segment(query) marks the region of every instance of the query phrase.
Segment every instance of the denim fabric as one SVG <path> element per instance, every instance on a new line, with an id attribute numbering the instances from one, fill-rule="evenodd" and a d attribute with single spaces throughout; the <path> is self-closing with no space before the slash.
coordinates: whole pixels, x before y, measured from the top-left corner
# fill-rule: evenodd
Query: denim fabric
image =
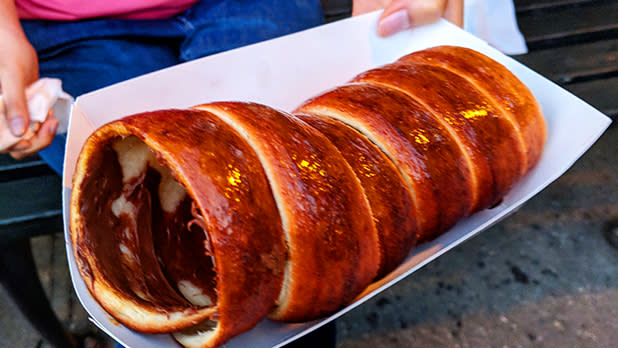
<path id="1" fill-rule="evenodd" d="M 53 169 L 60 177 L 62 174 L 64 157 L 65 151 L 66 139 L 66 134 L 58 134 L 54 139 L 51 145 L 44 149 L 38 152 L 39 157 L 45 161 L 51 169 Z"/>
<path id="2" fill-rule="evenodd" d="M 319 0 L 203 0 L 185 12 L 168 19 L 143 20 L 103 19 L 68 22 L 40 21 L 34 20 L 22 21 L 22 25 L 27 36 L 39 55 L 40 76 L 62 78 L 64 88 L 70 95 L 76 96 L 134 77 L 186 61 L 313 27 L 324 22 Z M 56 172 L 61 173 L 66 137 L 58 136 L 51 147 L 41 151 L 40 155 Z"/>

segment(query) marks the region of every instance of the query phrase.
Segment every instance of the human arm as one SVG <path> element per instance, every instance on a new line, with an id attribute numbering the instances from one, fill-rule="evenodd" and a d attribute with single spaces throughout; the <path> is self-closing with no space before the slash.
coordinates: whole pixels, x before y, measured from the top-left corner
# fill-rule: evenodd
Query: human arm
<path id="1" fill-rule="evenodd" d="M 0 0 L 0 89 L 2 93 L 6 120 L 0 118 L 0 122 L 6 122 L 12 132 L 16 136 L 22 136 L 29 126 L 29 117 L 25 93 L 26 87 L 38 79 L 38 59 L 34 49 L 27 39 L 22 29 L 13 0 Z M 12 157 L 19 159 L 35 153 L 50 144 L 53 139 L 58 122 L 52 115 L 41 125 L 33 137 L 22 141 L 4 151 L 10 153 Z"/>
<path id="2" fill-rule="evenodd" d="M 353 0 L 353 8 L 352 15 L 357 15 L 380 9 L 384 9 L 378 23 L 378 33 L 382 36 L 389 36 L 403 30 L 428 24 L 435 22 L 442 17 L 459 26 L 463 26 L 463 0 Z"/>

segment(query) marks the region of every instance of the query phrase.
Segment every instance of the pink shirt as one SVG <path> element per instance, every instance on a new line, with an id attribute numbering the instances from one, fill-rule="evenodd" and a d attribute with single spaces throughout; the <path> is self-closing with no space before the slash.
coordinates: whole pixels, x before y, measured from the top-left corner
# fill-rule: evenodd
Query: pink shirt
<path id="1" fill-rule="evenodd" d="M 65 21 L 103 17 L 111 18 L 144 19 L 166 18 L 188 9 L 199 0 L 15 0 L 18 13 L 21 19 L 41 19 Z"/>

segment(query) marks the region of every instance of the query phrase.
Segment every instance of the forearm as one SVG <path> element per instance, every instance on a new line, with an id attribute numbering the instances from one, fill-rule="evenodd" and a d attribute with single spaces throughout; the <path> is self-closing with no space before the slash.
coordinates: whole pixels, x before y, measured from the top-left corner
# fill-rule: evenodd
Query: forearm
<path id="1" fill-rule="evenodd" d="M 0 35 L 15 35 L 26 40 L 26 38 L 21 26 L 18 15 L 17 10 L 15 6 L 14 0 L 0 0 Z"/>
<path id="2" fill-rule="evenodd" d="M 32 54 L 34 50 L 30 44 L 21 26 L 14 0 L 0 0 L 0 78 L 7 74 L 13 74 L 18 67 L 27 70 L 34 67 L 28 62 L 22 64 L 24 52 Z M 28 75 L 38 75 L 38 71 L 33 72 L 31 70 Z M 28 73 L 28 71 L 20 71 L 23 73 Z M 38 70 L 38 65 L 33 66 Z"/>
<path id="3" fill-rule="evenodd" d="M 36 52 L 28 40 L 21 26 L 17 10 L 13 0 L 0 0 L 0 90 L 3 96 L 4 115 L 0 115 L 0 122 L 7 122 L 14 136 L 22 136 L 29 127 L 29 117 L 25 91 L 27 86 L 36 81 L 39 75 L 38 68 L 38 58 Z M 34 135 L 22 138 L 18 143 L 7 149 L 1 149 L 2 153 L 7 152 L 13 157 L 19 159 L 34 154 L 51 143 L 54 137 L 58 122 L 53 116 L 48 115 L 47 119 L 40 126 Z"/>
<path id="4" fill-rule="evenodd" d="M 20 23 L 14 1 L 10 0 L 0 0 L 0 89 L 3 96 L 4 110 L 4 115 L 0 117 L 0 121 L 7 122 L 15 136 L 22 136 L 29 124 L 29 118 L 25 94 L 26 87 L 38 79 L 38 59 L 35 51 L 25 35 Z"/>

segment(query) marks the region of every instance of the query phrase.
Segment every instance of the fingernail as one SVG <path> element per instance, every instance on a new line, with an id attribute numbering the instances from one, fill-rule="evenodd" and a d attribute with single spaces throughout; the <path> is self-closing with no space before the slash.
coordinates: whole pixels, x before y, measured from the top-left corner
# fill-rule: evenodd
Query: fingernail
<path id="1" fill-rule="evenodd" d="M 382 19 L 379 24 L 378 31 L 379 35 L 385 37 L 389 36 L 401 31 L 409 28 L 411 23 L 406 8 L 401 10 L 397 11 Z"/>
<path id="2" fill-rule="evenodd" d="M 10 124 L 11 131 L 14 135 L 19 137 L 20 136 L 25 132 L 25 125 L 24 121 L 20 118 L 15 118 L 11 119 Z"/>

